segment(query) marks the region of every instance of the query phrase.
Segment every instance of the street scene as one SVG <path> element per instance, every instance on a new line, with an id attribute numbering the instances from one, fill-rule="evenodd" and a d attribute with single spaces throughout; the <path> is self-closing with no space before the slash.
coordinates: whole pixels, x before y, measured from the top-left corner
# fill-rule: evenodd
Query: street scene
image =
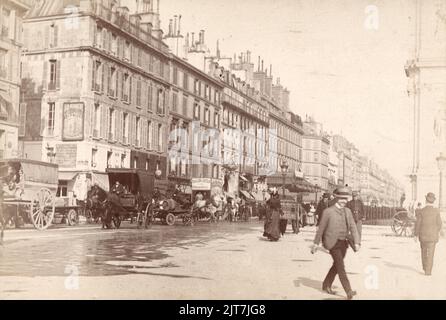
<path id="1" fill-rule="evenodd" d="M 443 0 L 357 1 L 237 0 L 1 0 L 0 13 L 0 299 L 269 299 L 302 300 L 446 299 L 445 272 L 446 189 L 443 185 L 446 163 L 446 5 Z"/>

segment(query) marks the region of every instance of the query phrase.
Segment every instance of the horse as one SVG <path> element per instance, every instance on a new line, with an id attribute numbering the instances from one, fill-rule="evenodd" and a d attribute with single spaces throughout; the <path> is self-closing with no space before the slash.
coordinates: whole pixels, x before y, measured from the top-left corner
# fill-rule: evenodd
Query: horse
<path id="1" fill-rule="evenodd" d="M 108 193 L 103 189 L 97 185 L 94 185 L 88 193 L 87 198 L 87 209 L 91 210 L 94 221 L 101 219 L 102 225 L 102 229 L 108 229 L 112 228 L 111 222 L 113 221 L 117 229 L 120 225 L 120 212 L 123 210 L 120 201 L 119 196 L 113 193 Z"/>

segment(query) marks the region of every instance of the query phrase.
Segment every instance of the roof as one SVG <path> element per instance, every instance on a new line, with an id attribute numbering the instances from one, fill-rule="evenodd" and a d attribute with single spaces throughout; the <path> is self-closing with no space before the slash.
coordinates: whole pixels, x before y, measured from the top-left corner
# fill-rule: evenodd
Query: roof
<path id="1" fill-rule="evenodd" d="M 267 177 L 267 182 L 268 186 L 277 186 L 282 187 L 285 183 L 285 188 L 292 192 L 312 192 L 318 189 L 312 184 L 304 179 L 296 176 L 292 173 L 285 174 L 285 182 L 283 174 L 275 174 Z"/>

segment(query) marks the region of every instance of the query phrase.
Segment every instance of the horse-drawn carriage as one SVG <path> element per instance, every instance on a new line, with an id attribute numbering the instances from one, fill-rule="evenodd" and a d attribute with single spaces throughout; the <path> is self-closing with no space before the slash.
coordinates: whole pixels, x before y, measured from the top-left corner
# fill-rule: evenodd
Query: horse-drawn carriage
<path id="1" fill-rule="evenodd" d="M 3 179 L 1 194 L 1 203 L 0 222 L 2 226 L 2 235 L 5 225 L 12 220 L 16 225 L 31 224 L 38 230 L 46 230 L 52 223 L 55 212 L 55 198 L 58 185 L 58 166 L 54 164 L 25 159 L 0 160 L 0 174 Z"/>

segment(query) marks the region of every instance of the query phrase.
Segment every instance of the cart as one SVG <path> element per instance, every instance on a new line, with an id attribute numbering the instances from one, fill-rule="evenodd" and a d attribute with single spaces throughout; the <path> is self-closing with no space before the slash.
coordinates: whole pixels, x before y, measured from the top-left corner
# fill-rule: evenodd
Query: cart
<path id="1" fill-rule="evenodd" d="M 0 161 L 0 173 L 3 178 L 2 188 L 1 219 L 2 229 L 12 220 L 17 227 L 24 224 L 32 224 L 38 230 L 45 230 L 52 224 L 55 212 L 55 198 L 58 185 L 58 166 L 55 164 L 25 159 L 5 159 Z"/>
<path id="2" fill-rule="evenodd" d="M 401 210 L 396 213 L 393 217 L 393 222 L 391 226 L 392 230 L 396 235 L 401 236 L 407 236 L 411 237 L 414 235 L 414 231 L 416 219 L 413 213 L 412 215 L 409 211 L 403 210 Z"/>
<path id="3" fill-rule="evenodd" d="M 291 221 L 292 228 L 294 233 L 297 234 L 299 233 L 300 226 L 302 226 L 302 221 L 304 209 L 300 204 L 294 197 L 290 196 L 282 196 L 280 201 L 282 209 L 282 213 L 280 217 L 281 220 L 286 220 L 287 222 Z"/>

